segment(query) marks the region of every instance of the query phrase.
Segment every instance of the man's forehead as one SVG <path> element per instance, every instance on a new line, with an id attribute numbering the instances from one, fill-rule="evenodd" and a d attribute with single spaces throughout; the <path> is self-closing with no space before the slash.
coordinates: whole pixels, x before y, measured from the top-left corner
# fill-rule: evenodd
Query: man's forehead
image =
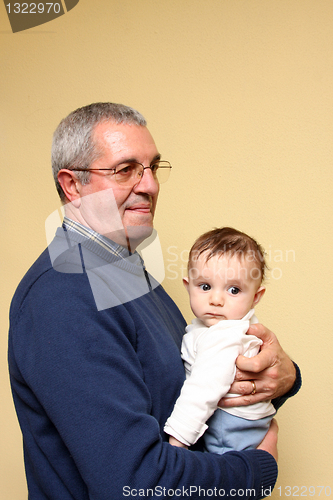
<path id="1" fill-rule="evenodd" d="M 140 125 L 133 123 L 118 123 L 109 119 L 108 121 L 103 121 L 95 125 L 93 133 L 96 139 L 107 140 L 114 140 L 114 138 L 126 137 L 135 134 L 135 132 L 144 130 L 150 135 L 148 130 L 146 126 Z"/>
<path id="2" fill-rule="evenodd" d="M 99 123 L 98 123 L 94 126 L 93 131 L 93 136 L 95 141 L 104 141 L 111 137 L 115 134 L 119 133 L 119 126 L 122 124 L 117 124 L 116 122 L 108 121 L 104 121 Z"/>
<path id="3" fill-rule="evenodd" d="M 93 132 L 95 142 L 105 149 L 111 150 L 113 154 L 120 153 L 131 153 L 135 155 L 136 152 L 150 151 L 154 154 L 156 154 L 156 146 L 154 140 L 146 126 L 127 123 L 117 123 L 113 121 L 107 121 L 96 125 Z"/>

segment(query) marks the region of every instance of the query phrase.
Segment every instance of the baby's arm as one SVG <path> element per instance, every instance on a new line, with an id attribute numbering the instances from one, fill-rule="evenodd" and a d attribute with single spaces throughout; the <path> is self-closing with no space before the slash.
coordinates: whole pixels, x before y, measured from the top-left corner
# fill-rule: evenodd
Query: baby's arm
<path id="1" fill-rule="evenodd" d="M 169 439 L 169 444 L 173 445 L 173 446 L 185 448 L 187 449 L 188 447 L 180 441 L 175 438 L 172 436 L 170 436 Z"/>
<path id="2" fill-rule="evenodd" d="M 164 429 L 166 433 L 172 436 L 184 445 L 189 446 L 195 443 L 204 433 L 207 428 L 206 422 L 216 409 L 218 401 L 227 394 L 235 376 L 235 360 L 241 352 L 240 339 L 249 326 L 248 321 L 233 323 L 232 327 L 221 330 L 214 326 L 209 329 L 201 336 L 197 346 L 197 352 L 190 376 L 185 381 L 172 413 L 167 421 Z"/>

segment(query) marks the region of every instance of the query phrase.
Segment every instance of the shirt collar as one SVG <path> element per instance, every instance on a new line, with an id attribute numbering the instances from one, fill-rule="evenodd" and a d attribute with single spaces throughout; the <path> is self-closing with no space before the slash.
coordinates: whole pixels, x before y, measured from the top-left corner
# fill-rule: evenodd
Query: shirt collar
<path id="1" fill-rule="evenodd" d="M 64 215 L 63 224 L 64 229 L 78 233 L 89 240 L 94 242 L 101 246 L 105 250 L 109 252 L 115 256 L 123 259 L 128 257 L 129 253 L 128 249 L 120 245 L 91 229 L 85 226 L 80 223 L 69 218 Z"/>

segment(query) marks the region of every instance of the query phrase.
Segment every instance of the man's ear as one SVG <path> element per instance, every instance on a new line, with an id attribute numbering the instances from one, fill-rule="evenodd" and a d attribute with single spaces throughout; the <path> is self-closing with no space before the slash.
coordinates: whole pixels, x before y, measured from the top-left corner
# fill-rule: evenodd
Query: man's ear
<path id="1" fill-rule="evenodd" d="M 189 284 L 189 280 L 188 277 L 184 277 L 183 279 L 183 283 L 187 291 L 188 291 Z"/>
<path id="2" fill-rule="evenodd" d="M 58 172 L 58 181 L 61 186 L 64 193 L 68 201 L 72 203 L 78 209 L 80 205 L 80 194 L 77 186 L 79 182 L 76 178 L 75 173 L 72 171 L 67 169 L 63 169 Z"/>
<path id="3" fill-rule="evenodd" d="M 254 297 L 253 303 L 252 307 L 260 302 L 260 301 L 266 290 L 267 289 L 263 286 L 261 286 L 257 291 Z"/>

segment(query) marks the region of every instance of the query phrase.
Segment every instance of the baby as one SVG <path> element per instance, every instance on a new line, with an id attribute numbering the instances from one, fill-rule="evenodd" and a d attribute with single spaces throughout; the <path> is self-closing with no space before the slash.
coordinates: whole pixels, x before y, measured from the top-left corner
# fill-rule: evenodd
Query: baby
<path id="1" fill-rule="evenodd" d="M 241 354 L 250 358 L 258 353 L 262 341 L 253 335 L 246 335 L 249 325 L 258 322 L 254 314 L 254 306 L 258 304 L 265 291 L 263 284 L 266 267 L 263 250 L 258 243 L 247 235 L 232 228 L 226 227 L 210 231 L 198 238 L 190 251 L 188 267 L 188 277 L 183 280 L 189 294 L 191 309 L 196 317 L 186 329 L 182 344 L 182 355 L 186 372 L 186 379 L 173 411 L 166 423 L 164 430 L 170 435 L 169 442 L 176 446 L 191 446 L 204 434 L 205 450 L 220 454 L 233 450 L 238 451 L 257 447 L 263 439 L 268 429 L 275 410 L 270 401 L 257 403 L 249 406 L 225 408 L 217 408 L 218 401 L 223 397 L 238 397 L 228 392 L 235 376 L 237 356 Z"/>

